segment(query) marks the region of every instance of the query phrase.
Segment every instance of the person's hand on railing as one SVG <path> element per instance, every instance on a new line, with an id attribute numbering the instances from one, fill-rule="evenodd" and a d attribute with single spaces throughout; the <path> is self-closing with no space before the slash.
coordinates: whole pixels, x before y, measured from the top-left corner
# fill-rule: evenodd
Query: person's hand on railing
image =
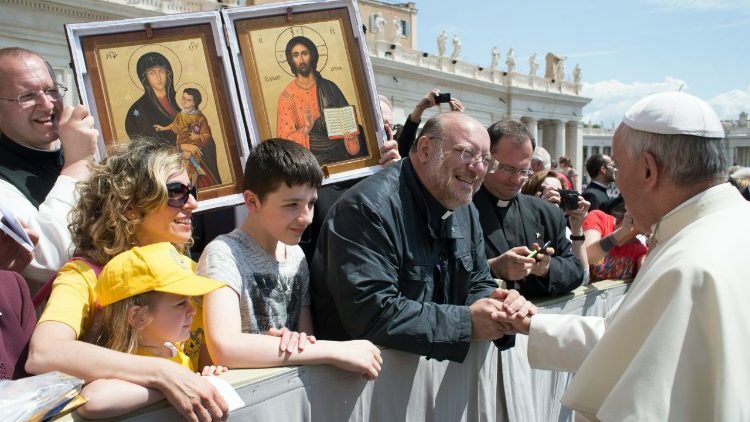
<path id="1" fill-rule="evenodd" d="M 343 342 L 320 342 L 326 347 L 331 346 L 331 351 L 334 357 L 330 363 L 338 368 L 353 372 L 361 373 L 365 379 L 370 380 L 377 378 L 382 368 L 383 360 L 380 349 L 368 340 L 351 340 Z"/>
<path id="2" fill-rule="evenodd" d="M 280 329 L 272 328 L 268 330 L 266 334 L 280 338 L 279 350 L 286 353 L 291 353 L 296 350 L 300 352 L 304 350 L 307 344 L 316 344 L 316 338 L 312 335 L 308 335 L 303 332 L 290 331 L 287 327 L 283 327 Z"/>

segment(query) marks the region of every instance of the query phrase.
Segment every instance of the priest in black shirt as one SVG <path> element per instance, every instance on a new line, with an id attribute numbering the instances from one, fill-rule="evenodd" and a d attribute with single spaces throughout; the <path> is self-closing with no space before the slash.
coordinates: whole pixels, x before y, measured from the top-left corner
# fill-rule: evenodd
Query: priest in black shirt
<path id="1" fill-rule="evenodd" d="M 29 227 L 40 235 L 32 261 L 23 272 L 33 291 L 49 278 L 68 258 L 68 249 L 71 245 L 67 216 L 74 203 L 74 191 L 75 183 L 88 177 L 89 172 L 87 162 L 95 156 L 98 135 L 93 118 L 83 106 L 63 107 L 63 98 L 66 88 L 56 82 L 50 64 L 41 56 L 21 48 L 0 48 L 0 199 L 6 207 L 25 220 Z"/>
<path id="2" fill-rule="evenodd" d="M 494 276 L 504 280 L 517 289 L 526 297 L 530 298 L 548 295 L 566 293 L 578 287 L 583 281 L 584 268 L 571 249 L 571 241 L 567 239 L 565 216 L 559 207 L 539 198 L 520 193 L 521 186 L 533 172 L 530 168 L 535 142 L 521 121 L 506 120 L 495 123 L 488 128 L 491 142 L 490 152 L 499 165 L 495 172 L 486 176 L 482 186 L 472 199 L 479 213 L 480 221 L 484 235 L 485 250 L 489 265 Z M 551 240 L 551 246 L 534 258 L 526 257 L 544 244 Z M 575 233 L 571 240 L 582 243 L 584 237 Z"/>

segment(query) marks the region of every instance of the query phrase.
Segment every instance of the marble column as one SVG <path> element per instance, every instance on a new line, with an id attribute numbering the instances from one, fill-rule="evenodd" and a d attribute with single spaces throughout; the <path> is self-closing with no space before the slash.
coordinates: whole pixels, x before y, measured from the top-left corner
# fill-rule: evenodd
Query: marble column
<path id="1" fill-rule="evenodd" d="M 538 124 L 537 120 L 531 117 L 522 117 L 521 119 L 527 128 L 531 135 L 535 140 L 538 146 L 540 145 L 540 141 L 538 137 L 538 132 L 537 128 L 538 128 L 537 124 Z"/>
<path id="2" fill-rule="evenodd" d="M 545 123 L 542 121 L 538 121 L 537 126 L 537 145 L 539 145 L 547 149 L 547 145 L 548 146 L 545 142 L 545 130 L 544 132 Z"/>
<path id="3" fill-rule="evenodd" d="M 555 162 L 557 161 L 556 148 L 556 123 L 555 125 L 556 120 L 544 120 L 544 141 L 545 147 L 550 154 L 552 161 Z"/>
<path id="4" fill-rule="evenodd" d="M 566 133 L 566 148 L 568 157 L 572 160 L 571 165 L 579 175 L 577 185 L 573 188 L 579 191 L 581 190 L 581 185 L 583 172 L 585 171 L 583 167 L 583 136 L 579 121 L 575 120 L 571 120 L 565 125 Z"/>
<path id="5" fill-rule="evenodd" d="M 728 143 L 727 142 L 725 149 L 725 151 L 727 155 L 727 162 L 729 165 L 733 165 L 736 161 L 735 155 L 736 156 L 735 152 L 736 148 L 732 145 Z"/>
<path id="6" fill-rule="evenodd" d="M 559 120 L 554 120 L 550 123 L 552 123 L 554 134 L 554 146 L 555 144 L 554 153 L 552 160 L 557 161 L 561 155 L 562 156 L 566 154 L 565 143 L 565 127 L 563 122 Z"/>

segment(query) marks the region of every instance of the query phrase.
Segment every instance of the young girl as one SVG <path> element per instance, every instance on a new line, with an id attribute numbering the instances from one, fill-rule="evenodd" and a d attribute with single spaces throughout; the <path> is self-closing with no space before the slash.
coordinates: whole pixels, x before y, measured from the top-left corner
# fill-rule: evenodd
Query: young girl
<path id="1" fill-rule="evenodd" d="M 224 283 L 199 276 L 193 273 L 190 260 L 179 253 L 171 243 L 163 242 L 141 247 L 135 247 L 116 256 L 104 267 L 95 288 L 99 303 L 102 307 L 102 322 L 95 337 L 95 343 L 100 346 L 126 353 L 169 359 L 195 372 L 198 368 L 198 364 L 184 353 L 184 342 L 191 336 L 190 330 L 195 311 L 191 303 L 191 296 L 201 296 L 223 286 Z M 116 380 L 97 380 L 84 387 L 82 394 L 90 400 L 78 412 L 85 417 L 113 417 L 136 409 L 161 399 L 160 394 L 146 388 Z M 209 365 L 202 368 L 202 375 L 217 375 L 227 370 L 223 367 Z M 210 361 L 210 357 L 201 355 L 201 362 Z"/>

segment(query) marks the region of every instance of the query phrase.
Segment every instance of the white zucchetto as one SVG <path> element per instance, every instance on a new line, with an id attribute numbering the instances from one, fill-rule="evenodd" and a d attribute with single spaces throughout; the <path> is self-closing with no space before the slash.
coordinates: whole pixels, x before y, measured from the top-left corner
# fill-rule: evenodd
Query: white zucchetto
<path id="1" fill-rule="evenodd" d="M 692 95 L 681 92 L 669 92 L 650 95 L 636 102 L 625 114 L 622 122 L 633 129 L 660 134 L 682 134 L 710 138 L 724 138 L 725 134 L 721 123 L 713 109 L 704 101 Z"/>

